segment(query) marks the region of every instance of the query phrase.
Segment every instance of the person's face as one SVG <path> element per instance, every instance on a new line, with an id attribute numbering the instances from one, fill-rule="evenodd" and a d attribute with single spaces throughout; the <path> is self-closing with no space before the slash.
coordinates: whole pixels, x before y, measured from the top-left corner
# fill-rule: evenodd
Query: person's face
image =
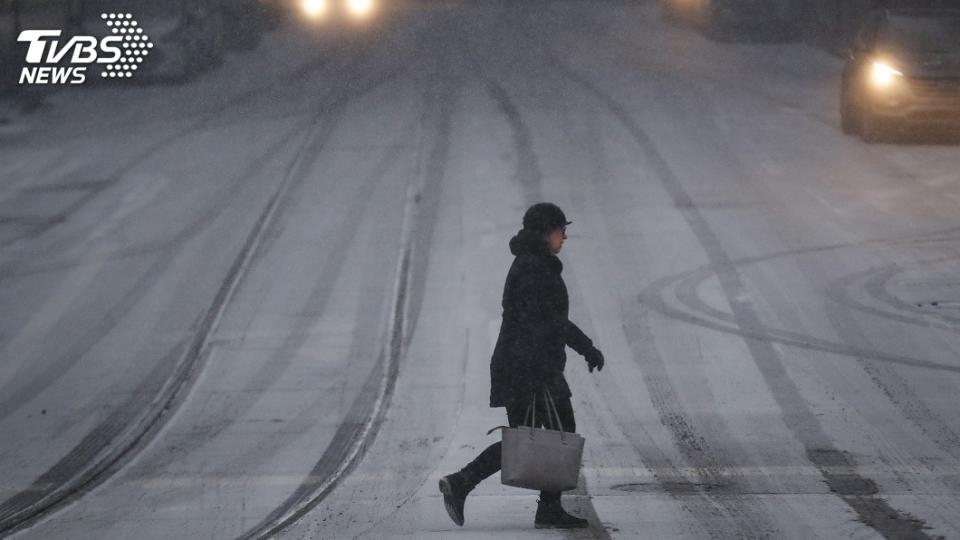
<path id="1" fill-rule="evenodd" d="M 552 254 L 557 254 L 561 250 L 564 241 L 567 237 L 565 233 L 565 227 L 560 227 L 562 228 L 555 229 L 546 234 L 546 240 Z"/>

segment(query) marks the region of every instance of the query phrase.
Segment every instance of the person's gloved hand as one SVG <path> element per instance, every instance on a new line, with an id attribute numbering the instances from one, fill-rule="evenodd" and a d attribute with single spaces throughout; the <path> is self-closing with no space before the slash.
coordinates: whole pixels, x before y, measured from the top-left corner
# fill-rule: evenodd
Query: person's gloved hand
<path id="1" fill-rule="evenodd" d="M 605 362 L 602 352 L 598 349 L 594 347 L 584 355 L 587 362 L 589 371 L 592 373 L 595 368 L 601 372 Z"/>

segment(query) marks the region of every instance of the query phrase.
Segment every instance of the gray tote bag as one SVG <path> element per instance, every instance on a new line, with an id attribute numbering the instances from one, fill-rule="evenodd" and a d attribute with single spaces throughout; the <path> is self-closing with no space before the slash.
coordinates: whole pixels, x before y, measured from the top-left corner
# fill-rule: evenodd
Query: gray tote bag
<path id="1" fill-rule="evenodd" d="M 549 429 L 530 427 L 536 424 L 536 395 L 527 410 L 524 425 L 515 428 L 499 426 L 488 431 L 488 435 L 498 429 L 502 429 L 502 449 L 501 480 L 504 485 L 546 491 L 564 491 L 577 488 L 585 438 L 575 433 L 564 432 L 556 407 L 549 392 L 546 393 Z"/>

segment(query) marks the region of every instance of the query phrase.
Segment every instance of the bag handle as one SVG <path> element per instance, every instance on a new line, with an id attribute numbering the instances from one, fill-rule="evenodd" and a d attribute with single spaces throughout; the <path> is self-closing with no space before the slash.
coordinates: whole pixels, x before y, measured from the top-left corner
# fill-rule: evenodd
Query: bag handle
<path id="1" fill-rule="evenodd" d="M 545 395 L 545 406 L 547 413 L 547 428 L 563 432 L 563 427 L 556 406 L 548 389 L 544 389 Z M 536 415 L 536 392 L 532 396 L 531 403 L 528 407 L 524 420 L 524 424 L 533 428 L 536 424 L 535 413 Z M 527 421 L 532 415 L 532 422 Z"/>
<path id="2" fill-rule="evenodd" d="M 546 405 L 548 424 L 549 429 L 564 431 L 557 408 L 548 389 L 544 389 L 546 400 Z M 536 393 L 533 393 L 530 404 L 527 409 L 524 419 L 524 425 L 531 426 L 535 426 L 536 404 Z M 532 421 L 528 422 L 532 417 Z"/>
<path id="3" fill-rule="evenodd" d="M 557 409 L 554 401 L 551 394 L 550 395 L 549 389 L 545 389 L 545 393 L 547 398 L 547 402 L 548 418 L 551 411 L 552 411 L 556 419 L 557 425 L 559 427 L 561 442 L 565 442 L 565 433 L 559 413 Z"/>
<path id="4" fill-rule="evenodd" d="M 546 404 L 548 415 L 548 421 L 552 430 L 556 427 L 553 423 L 555 417 L 556 425 L 560 427 L 561 441 L 565 445 L 565 434 L 558 410 L 548 389 L 545 389 Z M 530 438 L 534 437 L 536 406 L 536 393 L 533 393 L 524 418 L 524 424 L 529 426 Z M 510 426 L 505 426 L 501 425 L 493 428 L 487 431 L 487 436 L 499 429 L 510 429 Z M 528 424 L 527 419 L 533 420 Z M 549 414 L 553 412 L 553 417 Z"/>
<path id="5" fill-rule="evenodd" d="M 524 418 L 523 425 L 531 427 L 535 425 L 536 402 L 536 393 L 533 393 L 531 397 L 531 401 L 527 408 Z M 531 417 L 531 412 L 532 414 L 532 420 Z"/>
<path id="6" fill-rule="evenodd" d="M 525 415 L 524 422 L 525 425 L 529 426 L 529 435 L 532 440 L 535 434 L 534 430 L 536 425 L 536 393 L 534 392 L 531 397 L 531 402 L 528 406 L 527 415 Z M 530 420 L 528 423 L 528 417 Z"/>

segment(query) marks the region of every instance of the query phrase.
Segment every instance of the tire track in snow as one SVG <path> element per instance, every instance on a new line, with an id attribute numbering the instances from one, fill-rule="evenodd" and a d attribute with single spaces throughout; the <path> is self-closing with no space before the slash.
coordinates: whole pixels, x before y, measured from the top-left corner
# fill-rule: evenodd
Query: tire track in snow
<path id="1" fill-rule="evenodd" d="M 105 334 L 125 317 L 149 291 L 152 286 L 161 278 L 174 259 L 173 249 L 183 241 L 203 230 L 225 211 L 232 199 L 241 190 L 233 188 L 222 198 L 218 198 L 219 204 L 212 212 L 203 212 L 198 224 L 198 228 L 162 249 L 155 261 L 133 285 L 118 304 L 107 310 L 79 341 L 69 343 L 69 349 L 63 351 L 58 358 L 26 382 L 18 381 L 15 388 L 4 387 L 3 398 L 0 398 L 0 420 L 6 419 L 41 391 L 54 383 L 67 373 L 73 362 L 91 350 Z M 305 129 L 301 126 L 289 132 L 269 146 L 244 175 L 236 180 L 238 184 L 246 184 L 257 179 L 270 159 L 279 154 L 291 142 L 304 133 Z M 89 263 L 101 265 L 115 257 L 107 256 Z"/>
<path id="2" fill-rule="evenodd" d="M 795 332 L 766 328 L 764 334 L 757 333 L 754 338 L 819 352 L 850 356 L 870 377 L 873 384 L 887 396 L 893 406 L 935 446 L 956 460 L 960 453 L 960 439 L 955 430 L 923 402 L 921 398 L 893 368 L 900 362 L 885 362 L 884 353 L 877 352 L 866 345 L 859 349 L 846 343 L 835 343 Z M 705 327 L 738 335 L 745 335 L 736 331 L 731 315 L 708 305 L 696 293 L 702 283 L 715 275 L 707 267 L 694 271 L 681 274 L 661 288 L 654 284 L 643 295 L 647 303 L 660 313 L 678 320 Z M 917 466 L 918 459 L 922 466 L 932 470 L 924 456 L 908 461 L 897 452 L 887 453 L 878 456 L 889 470 L 902 470 Z M 857 273 L 834 282 L 828 289 L 861 280 L 864 275 L 875 275 L 876 270 Z M 777 255 L 736 260 L 736 265 L 748 264 L 752 261 L 777 259 Z M 671 305 L 670 298 L 674 296 L 687 312 Z M 907 477 L 897 474 L 898 482 L 909 484 Z M 943 485 L 949 490 L 953 484 L 944 480 Z M 908 319 L 912 324 L 918 324 L 913 319 Z M 888 441 L 889 448 L 896 446 Z M 809 251 L 822 251 L 817 248 Z M 955 511 L 949 508 L 948 514 Z"/>
<path id="3" fill-rule="evenodd" d="M 669 432 L 677 449 L 691 466 L 686 470 L 695 472 L 693 480 L 681 473 L 678 465 L 660 451 L 647 434 L 621 427 L 643 462 L 654 472 L 659 488 L 681 503 L 682 507 L 690 512 L 707 534 L 714 538 L 744 537 L 749 538 L 775 538 L 783 535 L 773 527 L 774 520 L 750 501 L 737 497 L 737 493 L 754 491 L 745 478 L 729 474 L 729 464 L 734 462 L 732 454 L 742 451 L 735 439 L 729 437 L 723 442 L 729 450 L 710 442 L 719 434 L 732 432 L 719 417 L 707 431 L 696 422 L 686 410 L 668 373 L 665 364 L 656 347 L 648 346 L 655 341 L 639 304 L 630 300 L 621 300 L 621 313 L 626 340 L 638 364 L 653 405 L 661 423 Z M 585 83 L 563 62 L 549 44 L 541 43 L 547 61 L 564 78 L 580 86 Z M 637 268 L 634 259 L 623 251 L 615 250 L 613 254 L 621 268 Z M 707 381 L 699 380 L 699 392 L 710 394 Z M 719 530 L 716 519 L 718 515 L 724 518 Z M 628 491 L 631 485 L 614 486 Z M 604 219 L 610 228 L 609 217 L 604 213 Z"/>
<path id="4" fill-rule="evenodd" d="M 878 362 L 857 358 L 857 362 L 862 370 L 868 374 L 871 381 L 887 398 L 890 404 L 931 443 L 956 461 L 960 453 L 958 435 L 936 412 L 925 403 L 896 366 L 890 363 Z M 826 302 L 825 307 L 827 316 L 840 340 L 861 347 L 871 347 L 873 344 L 861 325 L 846 307 L 836 302 Z M 912 451 L 908 448 L 902 451 L 879 429 L 875 437 L 885 442 L 887 449 L 878 451 L 881 461 L 893 470 L 919 463 L 929 466 L 925 459 L 928 453 Z M 939 507 L 939 513 L 949 521 L 957 516 L 958 504 L 942 505 L 940 498 L 933 498 L 930 504 L 924 508 L 926 512 L 935 513 L 934 507 Z M 947 481 L 937 479 L 933 484 L 938 484 L 949 490 L 956 490 L 956 486 Z M 899 476 L 897 481 L 911 489 L 920 487 Z M 809 279 L 815 279 L 818 270 L 815 266 L 811 271 L 815 273 Z M 929 490 L 930 482 L 922 490 Z M 807 273 L 801 264 L 801 271 Z"/>
<path id="5" fill-rule="evenodd" d="M 107 472 L 127 451 L 117 451 L 119 447 L 136 444 L 143 432 L 164 413 L 162 393 L 167 393 L 177 387 L 185 386 L 196 356 L 189 360 L 181 358 L 188 354 L 185 340 L 169 351 L 168 358 L 177 365 L 170 370 L 167 359 L 160 360 L 157 366 L 119 407 L 27 488 L 0 503 L 0 538 L 31 523 L 106 479 L 112 472 Z M 8 417 L 45 389 L 67 374 L 75 361 L 86 354 L 139 303 L 175 260 L 173 256 L 160 255 L 129 289 L 119 304 L 114 306 L 92 325 L 80 342 L 75 342 L 56 360 L 28 382 L 19 385 L 0 402 L 0 417 Z M 279 150 L 298 130 L 281 140 L 271 151 Z M 131 423 L 142 426 L 129 432 Z M 141 391 L 151 391 L 148 397 L 140 396 Z"/>
<path id="6" fill-rule="evenodd" d="M 808 343 L 807 349 L 853 357 L 871 377 L 874 383 L 902 413 L 906 419 L 915 425 L 939 448 L 956 459 L 960 459 L 960 436 L 924 403 L 920 397 L 892 367 L 907 361 L 917 362 L 918 360 L 875 351 L 862 336 L 842 334 L 843 342 L 835 343 L 804 334 L 766 327 L 766 339 L 797 347 Z M 845 276 L 830 283 L 826 289 L 828 299 L 844 307 L 897 322 L 925 328 L 936 328 L 960 334 L 960 327 L 953 324 L 958 318 L 942 313 L 930 314 L 891 295 L 883 285 L 897 272 L 897 265 L 889 265 Z M 674 287 L 675 297 L 691 312 L 689 318 L 696 319 L 702 315 L 732 325 L 733 319 L 730 314 L 716 309 L 704 302 L 696 292 L 704 281 L 715 275 L 707 267 L 688 274 L 681 274 L 675 282 L 658 291 L 654 289 L 646 296 L 655 305 L 666 307 Z M 735 260 L 735 264 L 740 267 L 794 255 L 790 253 Z M 890 306 L 891 311 L 877 308 L 855 299 L 853 294 L 855 290 Z M 837 328 L 854 324 L 843 322 L 850 319 L 845 313 L 834 313 L 831 319 Z M 950 366 L 934 364 L 914 366 L 960 373 L 960 367 L 951 371 Z M 914 266 L 956 259 L 956 256 L 928 261 L 915 261 Z M 919 318 L 924 315 L 942 318 L 945 323 Z M 672 318 L 676 313 L 672 307 L 661 311 Z M 848 345 L 859 341 L 861 345 Z"/>
<path id="7" fill-rule="evenodd" d="M 437 110 L 429 114 L 436 134 L 420 174 L 410 184 L 404 208 L 404 221 L 401 233 L 401 248 L 384 346 L 374 368 L 327 449 L 301 485 L 263 520 L 239 537 L 243 540 L 270 538 L 281 534 L 319 505 L 362 460 L 373 443 L 385 419 L 397 378 L 400 362 L 406 353 L 423 297 L 423 281 L 429 261 L 429 249 L 437 219 L 448 155 L 455 91 L 446 84 L 442 84 Z"/>
<path id="8" fill-rule="evenodd" d="M 208 341 L 263 239 L 266 230 L 275 217 L 278 206 L 293 183 L 293 173 L 307 149 L 315 143 L 316 133 L 308 129 L 332 109 L 336 109 L 368 92 L 395 76 L 398 72 L 391 72 L 350 91 L 332 92 L 321 99 L 316 114 L 307 122 L 308 132 L 290 168 L 265 206 L 217 292 L 211 305 L 199 322 L 198 329 L 167 379 L 160 385 L 148 378 L 139 387 L 160 386 L 159 392 L 152 397 L 146 410 L 135 411 L 127 418 L 116 418 L 126 411 L 120 410 L 95 429 L 32 486 L 8 499 L 0 507 L 0 536 L 8 535 L 32 524 L 92 489 L 114 474 L 141 451 L 170 419 L 187 394 L 202 368 L 208 352 Z M 157 280 L 162 272 L 161 267 L 148 275 Z M 156 264 L 169 265 L 172 257 L 164 257 Z M 46 482 L 52 474 L 63 481 L 56 483 Z M 127 420 L 127 425 L 119 428 L 113 422 Z M 147 293 L 144 288 L 137 294 Z"/>
<path id="9" fill-rule="evenodd" d="M 311 335 L 310 330 L 319 316 L 325 312 L 354 241 L 354 235 L 361 227 L 374 192 L 383 181 L 386 173 L 400 155 L 401 145 L 392 145 L 369 175 L 354 187 L 357 196 L 343 212 L 344 217 L 332 231 L 325 231 L 334 241 L 317 272 L 313 287 L 304 293 L 304 305 L 282 344 L 278 346 L 251 378 L 246 388 L 254 390 L 269 388 L 285 373 L 291 362 Z M 218 409 L 204 408 L 205 415 L 227 419 L 204 430 L 204 437 L 178 443 L 175 453 L 169 453 L 165 459 L 155 459 L 149 465 L 151 470 L 161 470 L 206 445 L 259 403 L 260 397 L 255 391 L 239 394 L 236 401 L 220 404 Z M 299 187 L 320 157 L 344 110 L 339 109 L 328 116 L 328 122 L 314 146 L 304 154 L 315 156 L 302 164 L 294 187 Z M 230 471 L 230 464 L 242 463 L 253 454 L 264 452 L 262 447 L 254 446 L 230 459 L 223 468 Z M 274 237 L 270 235 L 258 248 L 255 260 L 267 257 Z M 370 305 L 369 299 L 364 298 L 362 305 Z M 277 211 L 282 215 L 286 203 Z M 341 180 L 331 177 L 328 181 Z M 320 190 L 328 186 L 316 186 Z M 360 367 L 351 363 L 350 367 Z M 286 201 L 293 199 L 293 194 Z"/>
<path id="10" fill-rule="evenodd" d="M 784 424 L 803 446 L 809 461 L 819 469 L 827 486 L 855 512 L 861 520 L 886 538 L 909 539 L 930 539 L 923 522 L 904 512 L 898 511 L 880 496 L 876 483 L 858 473 L 856 460 L 849 454 L 837 448 L 825 432 L 787 372 L 779 353 L 768 340 L 747 338 L 745 342 L 756 367 L 766 382 L 771 394 L 782 411 Z M 759 314 L 751 303 L 743 277 L 719 239 L 649 135 L 641 129 L 624 107 L 589 81 L 554 57 L 559 69 L 596 98 L 622 125 L 634 140 L 697 240 L 718 276 L 724 296 L 731 307 L 736 325 L 742 331 L 755 332 L 763 327 Z M 837 473 L 837 468 L 846 472 Z"/>
<path id="11" fill-rule="evenodd" d="M 267 164 L 296 138 L 310 129 L 310 123 L 294 129 L 270 146 L 236 182 L 226 182 L 219 196 L 213 197 L 215 204 L 197 213 L 198 217 L 189 223 L 172 237 L 128 248 L 121 248 L 103 256 L 77 263 L 56 263 L 22 267 L 14 272 L 0 263 L 0 282 L 19 276 L 29 276 L 35 273 L 69 269 L 84 265 L 102 266 L 108 262 L 134 258 L 159 251 L 158 260 L 149 268 L 124 297 L 120 305 L 112 308 L 87 332 L 79 342 L 70 344 L 70 349 L 63 352 L 60 359 L 51 364 L 26 383 L 19 383 L 13 394 L 8 394 L 0 402 L 0 420 L 6 418 L 26 402 L 28 397 L 35 395 L 58 380 L 67 373 L 73 360 L 80 357 L 96 345 L 97 341 L 124 317 L 162 276 L 163 272 L 173 261 L 175 251 L 182 244 L 204 231 L 222 215 L 242 191 L 237 185 L 244 186 L 257 179 Z M 149 153 L 127 165 L 130 170 L 153 154 Z M 357 58 L 350 58 L 351 65 L 356 62 Z"/>
<path id="12" fill-rule="evenodd" d="M 738 462 L 737 456 L 748 455 L 738 442 L 727 434 L 733 433 L 721 416 L 713 415 L 709 427 L 695 420 L 683 404 L 671 379 L 643 311 L 630 296 L 619 300 L 622 325 L 626 341 L 637 364 L 660 422 L 669 432 L 675 446 L 689 467 L 683 467 L 687 474 L 679 472 L 682 468 L 660 450 L 645 431 L 626 426 L 614 415 L 616 421 L 643 463 L 655 473 L 656 488 L 666 492 L 696 519 L 706 535 L 716 538 L 745 537 L 756 538 L 784 536 L 772 525 L 775 521 L 754 503 L 736 495 L 757 490 L 740 474 L 731 474 L 731 465 Z M 591 184 L 602 207 L 612 203 L 606 187 L 612 185 L 612 177 L 604 163 L 604 156 L 595 139 L 588 135 L 575 146 L 588 148 L 589 153 L 579 158 L 593 164 L 596 171 Z M 634 269 L 641 267 L 630 249 L 614 249 L 610 252 L 615 268 Z M 707 381 L 698 375 L 691 390 L 714 401 Z M 613 216 L 600 212 L 607 229 L 611 231 L 617 229 Z M 629 491 L 636 485 L 626 484 L 614 488 Z M 723 521 L 716 520 L 715 515 L 723 516 Z M 631 279 L 625 276 L 621 282 Z"/>
<path id="13" fill-rule="evenodd" d="M 936 312 L 902 301 L 887 290 L 887 283 L 904 270 L 904 266 L 899 264 L 891 264 L 879 268 L 875 268 L 845 276 L 833 282 L 827 288 L 827 294 L 830 299 L 850 309 L 874 316 L 897 322 L 925 328 L 934 328 L 960 334 L 960 318 L 943 311 Z M 959 256 L 951 256 L 933 260 L 923 260 L 911 262 L 908 266 L 912 268 L 922 265 L 957 260 Z M 854 297 L 856 292 L 861 292 L 865 296 L 884 305 L 888 309 L 882 309 Z"/>
<path id="14" fill-rule="evenodd" d="M 470 53 L 467 47 L 461 45 L 460 51 L 484 86 L 486 91 L 506 120 L 510 128 L 513 145 L 516 150 L 516 168 L 514 177 L 520 187 L 524 200 L 525 207 L 543 200 L 542 177 L 538 159 L 534 151 L 530 130 L 510 96 L 500 83 L 486 72 L 478 59 Z M 612 537 L 603 525 L 590 497 L 586 479 L 581 471 L 577 488 L 572 492 L 583 499 L 582 507 L 591 525 L 589 530 L 594 538 L 608 540 Z M 575 531 L 566 531 L 567 537 L 579 538 L 583 536 Z"/>
<path id="15" fill-rule="evenodd" d="M 960 366 L 940 363 L 880 351 L 867 347 L 860 347 L 807 335 L 802 333 L 762 326 L 750 329 L 743 329 L 735 324 L 735 319 L 732 314 L 717 309 L 700 299 L 695 292 L 702 282 L 716 275 L 712 266 L 707 265 L 696 269 L 661 278 L 643 290 L 640 295 L 642 303 L 648 305 L 665 316 L 710 329 L 751 339 L 759 339 L 798 348 L 902 366 L 952 373 L 960 373 Z M 733 260 L 732 264 L 739 267 L 784 257 L 792 257 L 804 253 L 849 247 L 849 245 L 793 251 Z M 850 279 L 858 278 L 858 274 L 840 279 L 829 287 L 833 294 L 840 294 L 833 285 L 842 286 Z M 675 297 L 685 310 L 671 302 L 670 297 Z M 873 315 L 876 310 L 866 308 Z M 898 317 L 893 320 L 903 321 Z"/>
<path id="16" fill-rule="evenodd" d="M 419 216 L 414 222 L 429 216 L 423 224 L 413 225 L 412 230 L 417 245 L 411 247 L 423 251 L 423 255 L 414 255 L 410 257 L 414 265 L 409 272 L 408 291 L 422 291 L 429 264 L 429 248 L 439 210 L 450 142 L 456 90 L 462 83 L 450 64 L 449 51 L 441 41 L 430 43 L 426 49 L 440 52 L 435 56 L 438 66 L 434 66 L 427 89 L 423 93 L 423 112 L 419 123 L 424 126 L 432 126 L 435 133 L 432 143 L 426 145 L 420 137 L 419 150 L 430 149 L 428 156 L 418 155 L 417 184 L 408 196 L 408 213 Z M 370 523 L 363 530 L 351 534 L 351 538 L 361 538 L 373 531 L 397 514 L 409 501 L 413 499 L 428 480 L 432 463 L 419 473 L 424 477 L 413 490 L 409 491 L 389 513 Z M 423 297 L 422 292 L 408 295 L 415 300 L 404 317 L 407 327 L 403 331 L 404 338 L 402 344 L 405 350 L 413 338 Z M 466 363 L 469 341 L 469 332 L 467 332 L 463 359 Z M 438 39 L 438 32 L 431 37 Z M 371 438 L 369 448 L 374 443 Z M 443 26 L 443 31 L 450 30 Z"/>

